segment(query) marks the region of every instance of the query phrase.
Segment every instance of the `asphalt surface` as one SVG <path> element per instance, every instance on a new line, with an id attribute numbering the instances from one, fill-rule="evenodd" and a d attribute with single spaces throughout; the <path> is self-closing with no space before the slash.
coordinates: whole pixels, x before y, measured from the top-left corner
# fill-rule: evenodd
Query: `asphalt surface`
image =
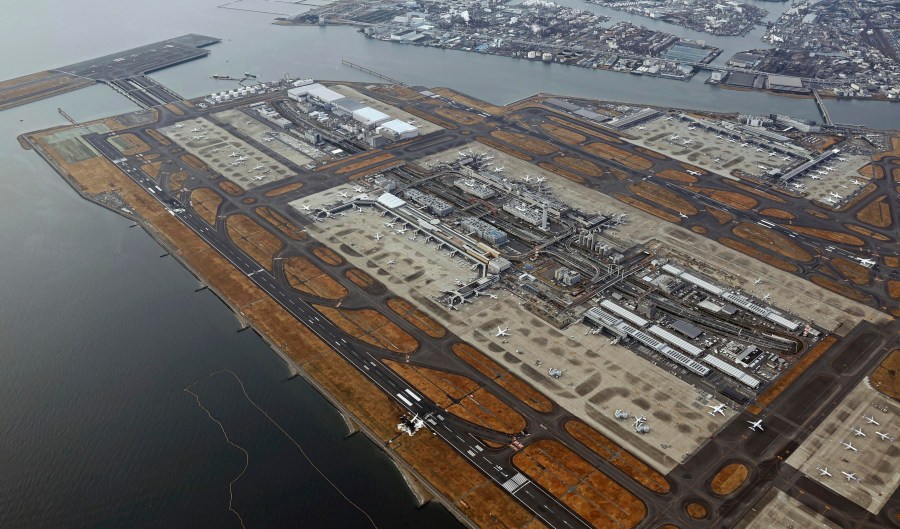
<path id="1" fill-rule="evenodd" d="M 430 338 L 391 311 L 384 311 L 391 321 L 415 337 L 423 346 L 413 355 L 410 363 L 467 376 L 513 407 L 525 418 L 527 435 L 518 438 L 525 445 L 540 439 L 557 439 L 640 498 L 647 505 L 647 516 L 641 527 L 655 527 L 667 522 L 682 527 L 728 527 L 743 517 L 761 495 L 774 485 L 794 495 L 805 483 L 794 470 L 781 463 L 786 453 L 808 436 L 829 409 L 823 403 L 839 400 L 889 349 L 888 340 L 896 341 L 896 325 L 882 329 L 863 323 L 819 361 L 761 415 L 767 428 L 763 435 L 749 434 L 744 413 L 720 432 L 684 464 L 668 475 L 672 490 L 668 495 L 655 495 L 568 435 L 563 425 L 574 416 L 558 406 L 548 413 L 540 413 L 523 404 L 506 390 L 460 360 L 449 348 L 458 338 L 449 334 L 441 339 Z M 301 170 L 280 157 L 272 156 L 296 171 L 299 176 L 253 188 L 238 198 L 223 194 L 216 225 L 210 226 L 193 212 L 188 202 L 189 190 L 199 186 L 215 188 L 220 176 L 193 169 L 179 160 L 183 151 L 175 145 L 163 146 L 137 127 L 133 131 L 153 149 L 144 155 L 159 154 L 166 168 L 157 184 L 140 170 L 141 158 L 123 156 L 100 135 L 89 135 L 89 142 L 110 160 L 127 159 L 117 165 L 134 181 L 164 204 L 171 212 L 271 296 L 409 412 L 428 417 L 428 427 L 497 484 L 517 484 L 510 494 L 551 527 L 586 527 L 587 523 L 534 483 L 512 479 L 518 472 L 511 462 L 515 452 L 509 435 L 471 424 L 444 412 L 424 396 L 411 400 L 408 391 L 416 391 L 379 360 L 397 360 L 396 355 L 348 337 L 313 308 L 309 302 L 334 306 L 334 302 L 302 294 L 290 288 L 282 272 L 283 256 L 310 256 L 313 241 L 297 242 L 272 229 L 272 233 L 284 242 L 286 248 L 277 256 L 273 273 L 263 270 L 228 238 L 224 223 L 227 216 L 241 213 L 257 219 L 254 209 L 264 204 L 300 225 L 310 222 L 286 203 L 345 182 L 351 174 L 337 174 L 340 165 L 315 173 Z M 461 148 L 500 123 L 492 117 L 492 124 L 480 124 L 441 131 L 385 149 L 403 161 L 410 161 L 453 148 Z M 724 463 L 740 460 L 754 470 L 751 483 L 734 498 L 722 499 L 712 493 L 707 483 Z M 874 524 L 859 527 L 884 527 L 884 520 L 867 517 L 831 491 L 810 487 L 802 501 L 830 505 L 830 515 Z M 875 333 L 871 348 L 853 366 L 832 362 L 858 333 Z M 386 290 L 369 294 L 347 283 L 350 294 L 341 303 L 343 308 L 364 308 L 382 303 L 391 295 Z M 209 118 L 208 111 L 182 106 L 187 115 L 179 117 L 160 107 L 159 128 L 200 115 Z M 695 500 L 705 503 L 713 514 L 707 520 L 692 520 L 683 512 L 684 503 Z M 181 192 L 171 195 L 165 192 L 168 174 L 181 170 L 190 174 Z M 588 182 L 605 193 L 626 192 L 627 183 L 610 178 Z M 266 192 L 296 181 L 304 182 L 302 189 L 276 197 L 265 197 Z M 601 166 L 620 166 L 582 151 L 577 153 Z M 656 171 L 666 168 L 684 170 L 676 161 L 659 161 Z M 752 211 L 732 211 L 747 221 L 757 221 L 761 218 Z M 793 240 L 816 248 L 819 242 L 794 235 Z M 349 264 L 331 268 L 336 279 L 341 279 Z M 506 444 L 502 449 L 489 448 L 478 439 Z M 718 224 L 704 218 L 691 220 L 714 229 Z M 264 145 L 242 136 L 243 140 L 271 155 Z M 885 507 L 897 510 L 900 500 L 896 494 Z M 733 190 L 711 179 L 704 186 Z M 375 150 L 353 161 L 379 155 Z M 638 179 L 649 175 L 627 170 Z M 257 199 L 251 206 L 242 201 L 247 198 Z M 553 143 L 566 151 L 574 148 Z M 771 206 L 790 209 L 785 203 Z M 851 250 L 835 245 L 841 252 Z M 541 114 L 529 113 L 536 120 Z M 888 176 L 881 184 L 892 182 Z"/>

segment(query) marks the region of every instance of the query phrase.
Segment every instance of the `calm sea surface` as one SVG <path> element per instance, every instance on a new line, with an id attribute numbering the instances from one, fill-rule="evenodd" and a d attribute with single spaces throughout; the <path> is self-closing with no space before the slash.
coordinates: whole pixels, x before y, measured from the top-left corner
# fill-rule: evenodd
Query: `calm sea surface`
<path id="1" fill-rule="evenodd" d="M 239 376 L 251 396 L 298 441 L 316 465 L 383 528 L 460 527 L 442 507 L 417 508 L 400 475 L 377 447 L 359 435 L 344 440 L 345 425 L 336 411 L 301 379 L 288 381 L 284 364 L 253 333 L 236 333 L 238 324 L 228 309 L 208 292 L 193 293 L 198 282 L 144 233 L 124 219 L 82 200 L 39 157 L 18 147 L 17 134 L 61 124 L 58 106 L 82 121 L 136 109 L 132 104 L 101 85 L 0 113 L 0 395 L 0 528 L 110 527 L 240 527 L 236 516 L 228 510 L 228 485 L 244 468 L 244 454 L 226 442 L 221 430 L 183 389 L 211 372 L 229 368 Z M 758 94 L 715 90 L 698 81 L 682 83 L 458 52 L 390 45 L 368 40 L 348 28 L 271 27 L 268 15 L 215 8 L 220 1 L 4 1 L 0 3 L 0 79 L 10 78 L 191 32 L 221 37 L 209 58 L 155 73 L 154 77 L 185 96 L 196 96 L 234 86 L 210 79 L 210 74 L 254 72 L 264 79 L 289 75 L 323 79 L 368 80 L 362 73 L 340 66 L 343 57 L 413 84 L 451 87 L 502 104 L 540 91 L 693 108 L 760 113 L 776 112 L 817 119 L 813 103 Z M 248 527 L 363 528 L 370 524 L 321 478 L 290 442 L 245 400 L 235 379 L 220 374 L 192 386 L 206 408 L 221 422 L 231 440 L 248 451 L 250 465 L 234 486 L 234 504 Z M 836 120 L 885 127 L 900 123 L 900 106 L 856 101 L 828 104 Z M 707 40 L 735 50 L 756 45 L 751 38 Z M 670 25 L 655 22 L 660 29 L 679 31 Z"/>

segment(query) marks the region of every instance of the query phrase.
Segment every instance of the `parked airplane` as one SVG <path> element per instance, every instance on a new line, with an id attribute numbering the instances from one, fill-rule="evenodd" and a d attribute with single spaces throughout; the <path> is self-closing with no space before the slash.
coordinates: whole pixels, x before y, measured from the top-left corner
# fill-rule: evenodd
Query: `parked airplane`
<path id="1" fill-rule="evenodd" d="M 721 159 L 719 158 L 715 158 L 712 162 L 718 164 L 721 163 Z"/>
<path id="2" fill-rule="evenodd" d="M 363 187 L 357 186 L 354 189 L 354 191 L 357 193 L 363 193 L 364 191 Z"/>
<path id="3" fill-rule="evenodd" d="M 310 206 L 308 205 L 303 205 L 303 210 L 308 211 L 310 210 Z"/>
<path id="4" fill-rule="evenodd" d="M 671 116 L 669 116 L 665 118 L 665 121 L 669 121 L 673 119 L 673 117 Z"/>
<path id="5" fill-rule="evenodd" d="M 840 472 L 846 477 L 848 481 L 855 481 L 860 482 L 860 480 L 856 475 L 855 473 L 850 473 L 843 471 Z"/>
<path id="6" fill-rule="evenodd" d="M 697 176 L 701 176 L 702 174 L 701 172 L 697 171 L 687 170 L 687 171 L 690 175 Z"/>
<path id="7" fill-rule="evenodd" d="M 876 434 L 882 439 L 880 440 L 885 440 L 891 442 L 893 442 L 895 439 L 889 435 L 884 433 L 878 432 L 876 430 Z"/>
<path id="8" fill-rule="evenodd" d="M 751 144 L 745 142 L 740 145 L 743 148 L 747 147 Z"/>
<path id="9" fill-rule="evenodd" d="M 393 222 L 388 222 L 390 223 L 385 223 L 384 226 L 391 229 L 395 227 L 395 223 Z"/>
<path id="10" fill-rule="evenodd" d="M 846 161 L 846 158 L 840 157 L 836 158 L 840 161 Z"/>
<path id="11" fill-rule="evenodd" d="M 502 337 L 509 336 L 508 332 L 509 328 L 503 329 L 504 328 L 498 326 L 498 330 L 495 336 L 498 337 Z"/>
<path id="12" fill-rule="evenodd" d="M 724 137 L 720 134 L 715 136 L 717 140 L 718 139 L 722 139 Z"/>
<path id="13" fill-rule="evenodd" d="M 747 421 L 749 425 L 749 429 L 754 430 L 762 431 L 764 430 L 761 418 L 760 420 L 755 421 Z"/>
<path id="14" fill-rule="evenodd" d="M 866 434 L 859 427 L 855 427 L 851 429 L 856 437 L 866 437 Z"/>
<path id="15" fill-rule="evenodd" d="M 266 178 L 266 176 L 264 175 L 258 175 L 254 177 L 253 176 L 254 180 L 259 181 Z"/>
<path id="16" fill-rule="evenodd" d="M 861 184 L 863 183 L 858 180 L 854 179 L 851 183 L 854 185 L 858 185 L 856 186 L 863 185 Z"/>
<path id="17" fill-rule="evenodd" d="M 240 155 L 237 159 L 238 162 L 243 162 L 247 160 L 248 158 L 241 156 Z"/>
<path id="18" fill-rule="evenodd" d="M 712 411 L 708 412 L 709 414 L 714 416 L 717 412 L 718 413 L 724 416 L 725 416 L 725 414 L 723 410 L 727 408 L 725 404 L 719 404 L 715 406 L 707 405 L 708 408 L 711 408 Z"/>
<path id="19" fill-rule="evenodd" d="M 757 152 L 762 152 L 764 149 L 762 147 L 758 147 L 754 150 Z"/>
<path id="20" fill-rule="evenodd" d="M 841 441 L 841 443 L 845 448 L 845 449 L 854 451 L 855 452 L 859 451 L 854 447 L 853 447 L 851 442 L 847 442 Z"/>
<path id="21" fill-rule="evenodd" d="M 339 196 L 344 197 L 342 198 L 347 198 L 349 197 L 348 193 L 344 192 L 339 192 Z"/>
<path id="22" fill-rule="evenodd" d="M 761 278 L 757 278 L 754 282 L 754 284 L 758 284 L 762 283 L 763 280 Z"/>
<path id="23" fill-rule="evenodd" d="M 688 138 L 682 142 L 683 145 L 687 145 L 691 143 L 692 143 L 692 139 Z"/>
<path id="24" fill-rule="evenodd" d="M 762 301 L 767 301 L 771 296 L 771 294 L 768 294 L 768 293 L 764 295 L 762 299 L 764 300 Z"/>
<path id="25" fill-rule="evenodd" d="M 822 468 L 817 466 L 816 468 L 820 475 L 824 477 L 831 477 L 832 475 L 827 469 L 827 467 Z"/>
<path id="26" fill-rule="evenodd" d="M 769 157 L 777 156 L 779 154 L 775 151 L 770 151 L 768 154 Z"/>
<path id="27" fill-rule="evenodd" d="M 641 125 L 641 126 L 638 127 L 638 130 L 645 130 L 646 128 L 646 127 Z"/>
<path id="28" fill-rule="evenodd" d="M 178 123 L 180 124 L 175 124 L 174 127 L 177 128 L 181 128 L 185 125 Z"/>
<path id="29" fill-rule="evenodd" d="M 393 259 L 390 260 L 386 263 L 390 266 L 394 265 L 397 262 Z"/>
<path id="30" fill-rule="evenodd" d="M 736 143 L 736 140 L 732 138 L 729 138 L 728 141 L 730 143 Z"/>
<path id="31" fill-rule="evenodd" d="M 830 192 L 829 194 L 833 197 L 839 200 L 841 200 L 843 197 L 840 195 L 834 192 Z"/>
<path id="32" fill-rule="evenodd" d="M 679 216 L 682 218 L 688 218 L 688 216 L 682 212 L 679 212 Z"/>
<path id="33" fill-rule="evenodd" d="M 231 157 L 236 157 L 240 156 L 240 153 L 238 152 L 233 152 L 228 156 Z"/>
<path id="34" fill-rule="evenodd" d="M 255 171 L 260 170 L 265 168 L 265 166 L 260 164 L 256 165 L 251 171 Z"/>
<path id="35" fill-rule="evenodd" d="M 383 237 L 380 233 L 376 232 L 374 236 L 374 238 L 377 242 L 379 240 Z"/>
<path id="36" fill-rule="evenodd" d="M 830 166 L 824 166 L 824 169 L 831 173 L 833 171 L 837 168 Z"/>
<path id="37" fill-rule="evenodd" d="M 676 141 L 679 137 L 679 135 L 677 133 L 669 138 L 670 141 Z"/>
<path id="38" fill-rule="evenodd" d="M 821 180 L 821 177 L 816 175 L 811 175 L 810 178 L 814 180 Z"/>
<path id="39" fill-rule="evenodd" d="M 864 418 L 867 422 L 869 424 L 873 424 L 877 426 L 881 425 L 875 420 L 874 416 L 864 416 Z"/>
<path id="40" fill-rule="evenodd" d="M 866 267 L 871 267 L 875 265 L 875 261 L 872 259 L 867 259 L 855 258 L 860 264 Z"/>
<path id="41" fill-rule="evenodd" d="M 833 198 L 829 197 L 827 197 L 824 200 L 826 203 L 834 205 L 836 202 Z"/>
<path id="42" fill-rule="evenodd" d="M 781 158 L 783 159 L 781 160 L 786 161 L 788 161 L 792 158 L 789 156 L 785 156 Z"/>
<path id="43" fill-rule="evenodd" d="M 405 228 L 398 228 L 395 233 L 400 234 L 398 235 L 403 235 L 408 230 Z"/>
<path id="44" fill-rule="evenodd" d="M 691 126 L 686 130 L 692 131 L 696 129 L 696 127 L 695 126 Z"/>
<path id="45" fill-rule="evenodd" d="M 200 127 L 196 127 L 190 130 L 192 131 L 189 132 L 198 132 L 202 131 L 202 128 Z"/>
<path id="46" fill-rule="evenodd" d="M 798 183 L 794 183 L 790 185 L 796 189 L 801 190 L 805 188 L 805 185 Z"/>

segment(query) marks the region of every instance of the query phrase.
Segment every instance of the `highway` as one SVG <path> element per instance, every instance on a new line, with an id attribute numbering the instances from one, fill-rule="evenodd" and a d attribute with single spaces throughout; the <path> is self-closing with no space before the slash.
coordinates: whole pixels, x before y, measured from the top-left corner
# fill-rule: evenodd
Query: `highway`
<path id="1" fill-rule="evenodd" d="M 105 136 L 93 135 L 86 138 L 92 145 L 183 223 L 290 313 L 393 399 L 409 413 L 425 419 L 429 430 L 440 437 L 493 481 L 505 489 L 547 525 L 556 528 L 590 528 L 591 526 L 552 496 L 519 473 L 511 463 L 512 450 L 485 450 L 486 446 L 473 437 L 472 432 L 488 440 L 509 443 L 509 438 L 461 420 L 452 415 L 441 413 L 442 409 L 422 395 L 418 395 L 408 383 L 376 359 L 364 344 L 349 342 L 342 332 L 305 301 L 290 293 L 274 276 L 247 257 L 226 238 L 222 236 L 180 200 L 169 195 L 135 163 L 123 158 L 106 140 Z"/>

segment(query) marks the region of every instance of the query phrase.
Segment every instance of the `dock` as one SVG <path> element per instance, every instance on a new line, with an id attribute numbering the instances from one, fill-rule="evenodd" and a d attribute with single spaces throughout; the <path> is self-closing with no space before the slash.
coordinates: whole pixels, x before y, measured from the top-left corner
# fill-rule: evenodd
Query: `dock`
<path id="1" fill-rule="evenodd" d="M 342 64 L 358 70 L 387 81 L 393 84 L 401 86 L 409 86 L 402 82 L 393 78 L 347 60 L 342 60 Z"/>

